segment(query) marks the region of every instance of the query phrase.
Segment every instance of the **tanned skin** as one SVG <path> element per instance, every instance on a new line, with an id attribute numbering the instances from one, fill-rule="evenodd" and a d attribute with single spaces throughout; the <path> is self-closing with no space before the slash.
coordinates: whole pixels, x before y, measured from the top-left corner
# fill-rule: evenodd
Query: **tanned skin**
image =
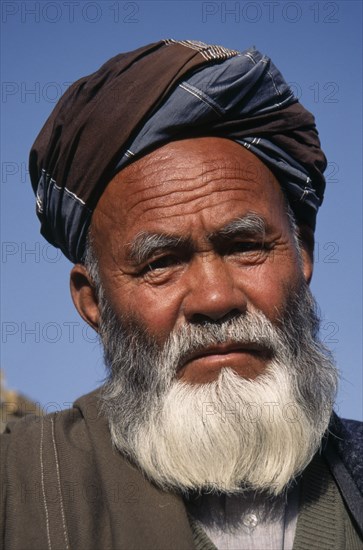
<path id="1" fill-rule="evenodd" d="M 312 240 L 307 229 L 302 227 L 302 265 L 299 260 L 286 210 L 285 199 L 278 181 L 268 168 L 254 155 L 235 142 L 224 138 L 204 137 L 172 142 L 154 151 L 123 169 L 109 184 L 99 201 L 92 218 L 91 232 L 105 294 L 116 314 L 137 320 L 161 346 L 171 332 L 186 323 L 218 322 L 253 309 L 260 309 L 273 323 L 278 324 L 289 290 L 298 285 L 303 277 L 309 284 L 312 274 Z M 232 346 L 227 342 L 191 359 L 178 371 L 178 377 L 190 383 L 203 383 L 216 379 L 221 368 L 228 365 L 242 376 L 253 379 L 265 370 L 268 358 L 264 350 Z M 71 272 L 71 290 L 74 302 L 82 318 L 97 331 L 100 319 L 97 299 L 89 276 L 84 266 L 77 264 Z M 264 220 L 264 236 L 257 232 L 226 235 L 223 230 L 236 220 L 253 214 Z M 153 245 L 152 254 L 141 260 L 134 257 L 140 243 L 150 236 L 155 245 L 158 236 L 163 237 L 160 249 Z M 165 237 L 170 238 L 171 244 L 165 247 Z"/>

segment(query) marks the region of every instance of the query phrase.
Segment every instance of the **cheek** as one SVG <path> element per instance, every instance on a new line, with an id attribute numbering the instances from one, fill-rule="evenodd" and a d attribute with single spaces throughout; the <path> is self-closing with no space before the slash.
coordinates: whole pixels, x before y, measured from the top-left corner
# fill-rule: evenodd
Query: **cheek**
<path id="1" fill-rule="evenodd" d="M 270 259 L 263 265 L 244 274 L 244 280 L 243 284 L 249 306 L 258 309 L 264 313 L 270 321 L 276 322 L 284 308 L 291 289 L 296 287 L 301 279 L 302 275 L 301 271 L 297 263 L 286 258 L 285 262 L 277 262 Z"/>
<path id="2" fill-rule="evenodd" d="M 144 285 L 140 284 L 135 286 L 131 285 L 127 285 L 127 292 L 113 298 L 116 303 L 116 311 L 121 315 L 126 315 L 138 322 L 160 343 L 165 341 L 177 324 L 180 308 L 182 301 L 182 294 L 180 286 L 165 288 L 153 288 L 148 285 Z"/>

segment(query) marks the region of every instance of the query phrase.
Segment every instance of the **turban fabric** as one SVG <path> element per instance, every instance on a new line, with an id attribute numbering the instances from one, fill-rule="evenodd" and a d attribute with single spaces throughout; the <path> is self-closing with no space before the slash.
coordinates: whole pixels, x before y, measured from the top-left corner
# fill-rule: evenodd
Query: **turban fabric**
<path id="1" fill-rule="evenodd" d="M 30 153 L 30 174 L 36 197 L 37 213 L 41 223 L 41 232 L 49 242 L 60 248 L 72 262 L 82 262 L 89 223 L 98 200 L 110 180 L 127 164 L 166 142 L 196 136 L 218 136 L 235 140 L 255 154 L 275 173 L 298 220 L 315 228 L 316 213 L 322 201 L 325 185 L 323 173 L 327 162 L 321 148 L 313 116 L 298 101 L 271 60 L 254 49 L 241 52 L 199 42 L 164 40 L 112 58 L 97 71 L 72 84 L 57 104 L 37 138 Z"/>

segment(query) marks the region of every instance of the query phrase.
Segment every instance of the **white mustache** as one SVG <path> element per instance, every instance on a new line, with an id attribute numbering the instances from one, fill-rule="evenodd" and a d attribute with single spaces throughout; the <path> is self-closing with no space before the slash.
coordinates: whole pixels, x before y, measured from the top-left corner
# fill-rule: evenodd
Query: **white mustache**
<path id="1" fill-rule="evenodd" d="M 209 353 L 209 350 L 220 348 L 222 352 L 224 346 L 246 348 L 258 351 L 272 358 L 278 354 L 283 342 L 278 329 L 260 312 L 249 312 L 222 323 L 206 323 L 202 325 L 184 325 L 176 331 L 171 334 L 161 351 L 167 361 L 172 364 L 176 371 L 180 368 L 195 355 Z"/>

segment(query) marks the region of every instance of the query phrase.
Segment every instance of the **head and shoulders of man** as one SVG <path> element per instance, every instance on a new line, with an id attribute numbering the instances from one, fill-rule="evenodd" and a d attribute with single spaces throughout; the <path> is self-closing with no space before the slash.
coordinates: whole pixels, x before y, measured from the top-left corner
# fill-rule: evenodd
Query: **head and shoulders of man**
<path id="1" fill-rule="evenodd" d="M 124 166 L 105 187 L 94 209 L 89 227 L 85 256 L 78 258 L 71 274 L 71 291 L 74 303 L 82 318 L 99 333 L 105 350 L 108 379 L 101 393 L 102 410 L 109 427 L 113 444 L 161 488 L 175 490 L 179 482 L 184 490 L 201 486 L 229 484 L 230 491 L 237 487 L 239 479 L 253 487 L 280 493 L 307 465 L 325 437 L 336 391 L 336 371 L 329 355 L 318 340 L 318 321 L 309 287 L 313 269 L 314 227 L 299 216 L 301 210 L 298 197 L 291 198 L 275 172 L 245 147 L 230 138 L 212 134 L 168 140 Z M 246 458 L 255 461 L 266 438 L 265 459 L 281 455 L 286 441 L 290 441 L 291 467 L 280 477 L 276 466 L 265 474 L 251 472 L 247 464 L 238 472 L 236 457 L 231 458 L 231 475 L 223 480 L 213 458 L 238 451 L 251 445 L 255 454 Z M 253 433 L 250 429 L 253 422 L 245 416 L 245 433 L 239 434 L 241 416 L 231 428 L 233 435 L 226 454 L 227 439 L 221 437 L 225 423 L 222 410 L 228 399 L 239 406 L 239 414 L 247 414 L 243 404 L 257 401 L 261 411 L 265 402 L 277 402 L 278 420 L 269 424 L 271 409 Z M 174 445 L 181 455 L 202 453 L 207 440 L 213 441 L 205 458 L 211 469 L 210 477 L 204 472 L 197 455 L 184 469 L 178 457 L 172 456 L 166 467 L 170 475 L 166 482 L 160 469 Z M 192 443 L 187 428 L 178 445 L 180 417 L 186 425 L 192 416 L 191 426 L 196 435 Z M 284 406 L 293 402 L 297 412 L 293 422 L 286 420 Z M 203 420 L 203 402 L 219 403 Z M 149 440 L 148 455 L 141 458 L 145 440 Z M 172 439 L 168 450 L 163 443 L 169 433 Z M 179 478 L 172 473 L 176 468 L 182 471 Z M 194 473 L 188 481 L 188 466 Z M 160 445 L 158 459 L 152 458 Z"/>

